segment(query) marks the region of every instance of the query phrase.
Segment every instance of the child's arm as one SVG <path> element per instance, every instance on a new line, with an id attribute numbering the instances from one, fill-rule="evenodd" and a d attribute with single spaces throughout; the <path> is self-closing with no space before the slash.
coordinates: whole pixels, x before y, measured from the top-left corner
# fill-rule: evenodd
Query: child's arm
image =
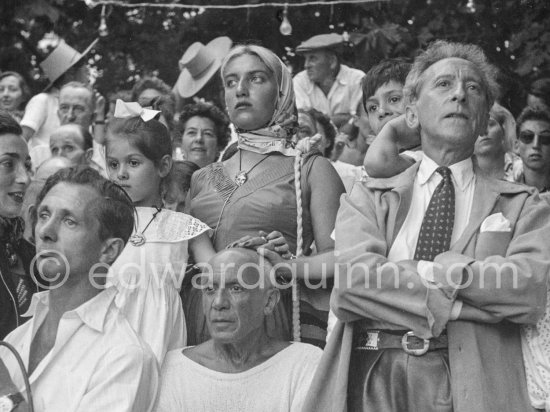
<path id="1" fill-rule="evenodd" d="M 412 146 L 420 141 L 418 131 L 411 128 L 407 125 L 404 114 L 398 117 L 389 121 L 382 129 L 372 143 L 367 151 L 364 161 L 364 166 L 367 173 L 370 177 L 378 178 L 382 178 L 394 176 L 402 172 L 415 163 L 414 159 L 408 156 L 399 154 L 400 147 Z"/>

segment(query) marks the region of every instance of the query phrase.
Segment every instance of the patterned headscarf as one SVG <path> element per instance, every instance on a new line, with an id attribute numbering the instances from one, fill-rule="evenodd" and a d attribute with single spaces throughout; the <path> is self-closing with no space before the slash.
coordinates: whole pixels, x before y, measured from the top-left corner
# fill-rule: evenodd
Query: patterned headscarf
<path id="1" fill-rule="evenodd" d="M 250 54 L 258 57 L 274 75 L 278 91 L 274 113 L 268 125 L 262 128 L 250 131 L 241 131 L 237 129 L 238 135 L 238 145 L 240 149 L 248 150 L 264 154 L 276 151 L 288 156 L 295 156 L 300 152 L 295 149 L 295 144 L 290 141 L 296 130 L 297 115 L 291 75 L 284 63 L 270 50 L 256 45 L 241 45 L 233 48 L 223 61 L 221 69 L 222 77 L 226 66 L 232 58 L 245 54 Z"/>

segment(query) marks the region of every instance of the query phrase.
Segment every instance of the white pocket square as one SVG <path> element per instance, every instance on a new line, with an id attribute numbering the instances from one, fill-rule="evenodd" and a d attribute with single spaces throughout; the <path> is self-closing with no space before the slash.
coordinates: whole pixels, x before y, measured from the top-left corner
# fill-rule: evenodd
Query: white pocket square
<path id="1" fill-rule="evenodd" d="M 499 212 L 491 215 L 486 218 L 481 225 L 480 232 L 486 232 L 490 231 L 497 232 L 511 232 L 511 224 L 509 220 L 504 217 L 502 213 Z"/>

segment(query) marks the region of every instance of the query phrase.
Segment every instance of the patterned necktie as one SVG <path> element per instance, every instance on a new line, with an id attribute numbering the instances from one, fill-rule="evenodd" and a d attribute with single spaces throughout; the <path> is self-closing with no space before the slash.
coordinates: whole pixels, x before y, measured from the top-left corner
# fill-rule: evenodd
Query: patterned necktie
<path id="1" fill-rule="evenodd" d="M 455 207 L 455 196 L 454 187 L 451 178 L 451 172 L 449 168 L 445 167 L 439 167 L 436 170 L 443 178 L 433 193 L 422 223 L 414 257 L 414 260 L 420 260 L 433 261 L 436 256 L 441 253 L 449 250 L 454 223 Z"/>

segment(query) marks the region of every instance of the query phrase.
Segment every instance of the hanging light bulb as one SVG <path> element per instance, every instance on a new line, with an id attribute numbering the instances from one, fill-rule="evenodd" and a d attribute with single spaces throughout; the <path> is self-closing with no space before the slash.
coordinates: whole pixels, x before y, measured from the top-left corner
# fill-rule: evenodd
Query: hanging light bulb
<path id="1" fill-rule="evenodd" d="M 106 20 L 106 5 L 103 5 L 102 8 L 101 13 L 100 24 L 98 30 L 99 36 L 101 37 L 105 37 L 109 34 L 107 25 Z"/>
<path id="2" fill-rule="evenodd" d="M 476 12 L 476 5 L 474 0 L 468 0 L 466 4 L 458 9 L 461 13 L 473 14 Z"/>
<path id="3" fill-rule="evenodd" d="M 283 11 L 283 17 L 282 22 L 279 29 L 281 34 L 285 36 L 288 36 L 292 34 L 292 27 L 288 19 L 288 4 L 285 4 L 285 7 Z"/>

